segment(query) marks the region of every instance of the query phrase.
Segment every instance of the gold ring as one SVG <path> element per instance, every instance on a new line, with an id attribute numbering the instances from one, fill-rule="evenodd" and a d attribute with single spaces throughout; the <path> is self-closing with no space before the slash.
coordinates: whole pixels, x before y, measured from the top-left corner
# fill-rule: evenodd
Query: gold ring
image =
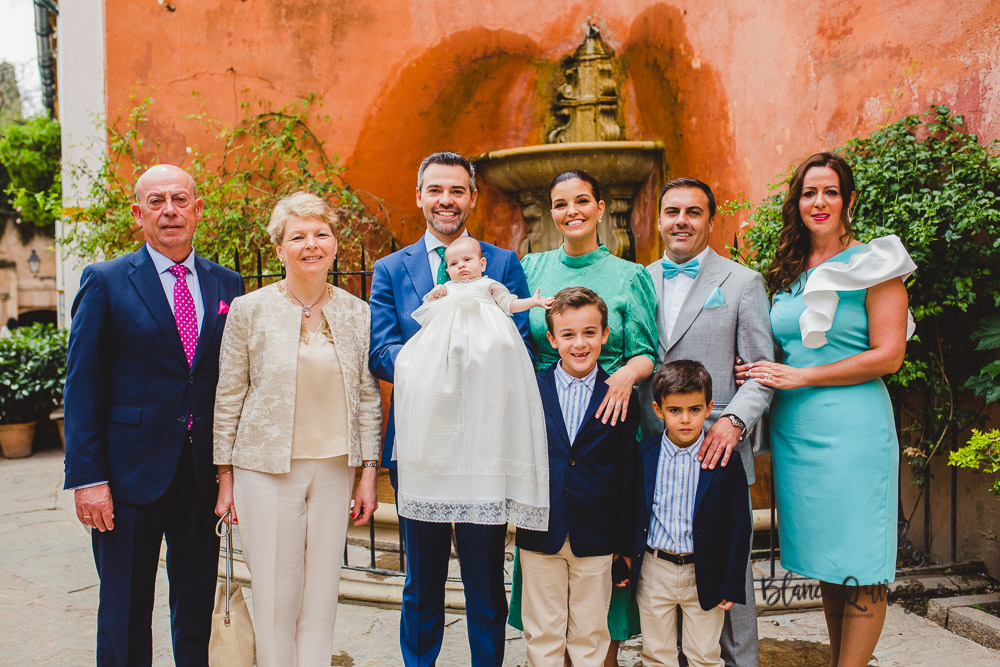
<path id="1" fill-rule="evenodd" d="M 85 518 L 91 518 L 92 515 L 88 514 L 84 514 L 86 515 L 82 515 L 84 519 Z"/>

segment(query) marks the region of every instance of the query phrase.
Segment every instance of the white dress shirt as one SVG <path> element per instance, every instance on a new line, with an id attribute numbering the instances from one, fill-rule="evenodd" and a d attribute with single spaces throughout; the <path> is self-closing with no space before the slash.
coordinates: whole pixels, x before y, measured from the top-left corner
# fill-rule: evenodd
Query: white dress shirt
<path id="1" fill-rule="evenodd" d="M 667 342 L 671 341 L 672 331 L 679 313 L 695 279 L 683 273 L 679 274 L 669 279 L 664 276 L 662 288 L 663 305 L 662 309 L 663 317 L 661 324 L 665 329 Z M 704 261 L 710 249 L 707 245 L 694 259 L 699 259 L 699 274 L 704 265 Z M 665 252 L 664 259 L 670 259 Z"/>

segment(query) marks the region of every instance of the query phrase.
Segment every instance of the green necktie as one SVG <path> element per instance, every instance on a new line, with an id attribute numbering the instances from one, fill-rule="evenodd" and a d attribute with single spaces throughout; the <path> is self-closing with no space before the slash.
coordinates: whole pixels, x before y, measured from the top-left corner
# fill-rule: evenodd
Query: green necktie
<path id="1" fill-rule="evenodd" d="M 446 263 L 444 257 L 446 249 L 445 247 L 439 247 L 435 249 L 440 258 L 440 261 L 437 274 L 436 281 L 438 285 L 445 283 L 449 280 Z"/>

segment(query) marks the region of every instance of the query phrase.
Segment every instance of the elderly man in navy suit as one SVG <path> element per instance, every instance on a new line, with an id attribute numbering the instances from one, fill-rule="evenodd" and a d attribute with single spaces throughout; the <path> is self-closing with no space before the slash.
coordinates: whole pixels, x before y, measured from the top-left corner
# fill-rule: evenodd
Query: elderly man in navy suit
<path id="1" fill-rule="evenodd" d="M 375 262 L 370 301 L 372 321 L 369 365 L 376 378 L 393 383 L 395 360 L 403 344 L 420 329 L 411 315 L 421 304 L 423 296 L 437 284 L 447 281 L 443 257 L 446 246 L 467 232 L 465 224 L 478 196 L 473 167 L 465 157 L 453 152 L 436 152 L 423 160 L 418 171 L 416 201 L 427 221 L 426 233 L 415 243 Z M 403 593 L 400 636 L 403 661 L 409 667 L 434 665 L 443 639 L 445 586 L 451 547 L 452 525 L 400 518 L 408 564 Z M 465 592 L 468 630 L 473 666 L 502 666 L 507 605 L 502 576 L 506 526 L 456 523 L 454 530 Z M 525 276 L 515 254 L 487 243 L 481 243 L 489 277 L 500 282 L 520 298 L 529 297 Z M 393 453 L 395 427 L 391 406 L 382 461 L 396 487 Z M 530 353 L 527 312 L 513 315 Z"/>
<path id="2" fill-rule="evenodd" d="M 240 275 L 195 255 L 191 242 L 204 207 L 190 175 L 173 165 L 156 165 L 138 178 L 132 213 L 144 232 L 145 244 L 137 252 L 86 267 L 74 305 L 65 391 L 66 443 L 65 488 L 74 490 L 77 518 L 92 531 L 93 550 L 101 583 L 98 616 L 97 661 L 99 665 L 150 665 L 152 660 L 151 620 L 160 545 L 165 535 L 174 660 L 177 665 L 206 666 L 218 559 L 214 509 L 217 492 L 212 455 L 213 410 L 218 371 L 219 347 L 229 303 L 244 291 Z"/>

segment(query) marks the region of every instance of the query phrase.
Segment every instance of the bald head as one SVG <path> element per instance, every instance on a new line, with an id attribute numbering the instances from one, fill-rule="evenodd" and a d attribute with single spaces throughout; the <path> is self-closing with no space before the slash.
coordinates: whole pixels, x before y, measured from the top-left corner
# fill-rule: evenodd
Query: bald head
<path id="1" fill-rule="evenodd" d="M 187 181 L 190 191 L 191 197 L 197 197 L 196 186 L 194 179 L 184 170 L 176 166 L 169 164 L 158 164 L 146 170 L 139 178 L 136 182 L 135 189 L 135 193 L 136 201 L 141 201 L 142 196 L 148 189 L 151 183 L 158 182 L 163 179 L 171 180 L 184 179 Z"/>
<path id="2" fill-rule="evenodd" d="M 176 166 L 163 164 L 148 169 L 137 181 L 135 189 L 136 203 L 132 205 L 132 212 L 137 224 L 143 228 L 145 241 L 155 250 L 176 262 L 183 262 L 192 251 L 192 240 L 202 213 L 203 201 L 196 196 L 195 183 L 188 173 Z"/>

